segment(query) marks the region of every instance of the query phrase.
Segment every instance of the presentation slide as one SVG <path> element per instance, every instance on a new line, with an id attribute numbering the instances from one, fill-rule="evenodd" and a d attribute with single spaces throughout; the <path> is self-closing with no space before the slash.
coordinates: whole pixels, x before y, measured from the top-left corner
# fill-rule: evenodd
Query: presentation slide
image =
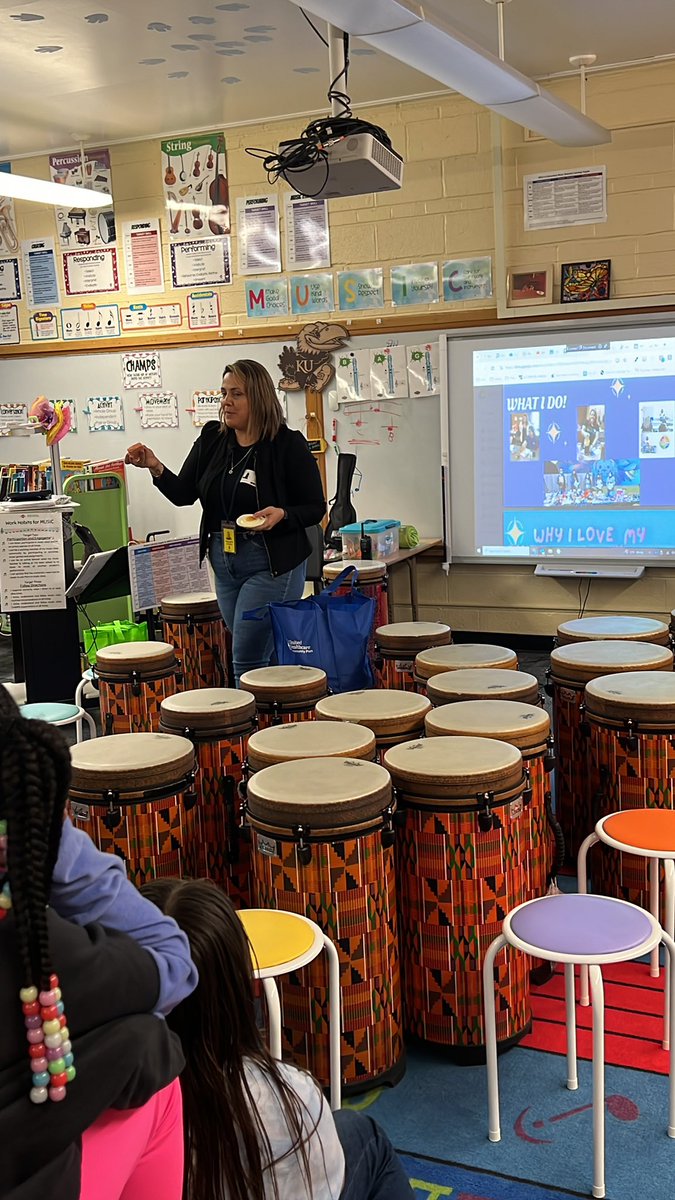
<path id="1" fill-rule="evenodd" d="M 531 558 L 666 559 L 675 555 L 675 336 L 643 337 L 614 329 L 612 340 L 580 343 L 561 332 L 558 341 L 531 338 L 501 337 L 499 345 L 477 350 L 477 339 L 465 354 L 465 368 L 470 366 L 473 407 L 473 545 L 468 545 L 466 521 L 459 536 L 463 556 L 481 558 Z"/>

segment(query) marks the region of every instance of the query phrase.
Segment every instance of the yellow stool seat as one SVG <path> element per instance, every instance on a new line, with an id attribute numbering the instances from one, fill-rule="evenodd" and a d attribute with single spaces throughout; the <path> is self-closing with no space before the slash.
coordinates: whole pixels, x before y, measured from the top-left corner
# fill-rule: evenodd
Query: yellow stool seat
<path id="1" fill-rule="evenodd" d="M 304 956 L 316 946 L 315 930 L 307 919 L 288 912 L 271 909 L 249 909 L 238 912 L 252 947 L 254 968 L 261 972 L 285 966 Z M 323 943 L 321 938 L 315 954 L 322 948 Z"/>
<path id="2" fill-rule="evenodd" d="M 675 811 L 666 809 L 650 809 L 642 808 L 624 810 L 610 814 L 603 820 L 603 833 L 616 842 L 622 843 L 625 847 L 659 855 L 669 855 L 675 857 Z"/>

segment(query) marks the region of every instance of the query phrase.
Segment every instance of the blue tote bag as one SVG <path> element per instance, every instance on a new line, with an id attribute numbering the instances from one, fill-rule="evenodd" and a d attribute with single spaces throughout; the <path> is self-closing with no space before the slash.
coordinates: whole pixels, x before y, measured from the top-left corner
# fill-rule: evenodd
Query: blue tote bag
<path id="1" fill-rule="evenodd" d="M 317 595 L 296 601 L 269 603 L 268 607 L 274 635 L 276 659 L 279 665 L 298 665 L 319 668 L 326 672 L 331 691 L 335 693 L 374 687 L 374 680 L 368 652 L 370 634 L 375 612 L 375 600 L 362 594 L 353 586 L 356 569 L 350 566 L 342 572 L 331 585 Z M 348 593 L 337 595 L 337 590 L 348 581 L 351 574 L 353 583 Z"/>

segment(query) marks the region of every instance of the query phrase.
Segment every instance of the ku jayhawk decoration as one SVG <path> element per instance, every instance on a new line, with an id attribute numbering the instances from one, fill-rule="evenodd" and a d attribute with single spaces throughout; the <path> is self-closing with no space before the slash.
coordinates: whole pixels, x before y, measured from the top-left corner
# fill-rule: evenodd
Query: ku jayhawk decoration
<path id="1" fill-rule="evenodd" d="M 333 377 L 335 368 L 332 359 L 332 354 L 344 346 L 350 334 L 342 325 L 322 322 L 314 322 L 303 327 L 297 336 L 297 347 L 284 346 L 279 359 L 279 367 L 282 373 L 278 388 L 287 392 L 311 389 L 321 393 Z"/>

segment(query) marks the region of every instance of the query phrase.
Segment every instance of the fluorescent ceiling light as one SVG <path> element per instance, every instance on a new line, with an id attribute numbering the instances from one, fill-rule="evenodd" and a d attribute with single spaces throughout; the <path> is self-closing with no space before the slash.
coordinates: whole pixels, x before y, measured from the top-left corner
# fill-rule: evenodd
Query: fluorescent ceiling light
<path id="1" fill-rule="evenodd" d="M 112 202 L 112 196 L 108 193 L 95 191 L 88 188 L 78 187 L 10 173 L 0 172 L 0 195 L 18 199 L 60 207 L 67 206 L 87 209 L 109 207 Z"/>
<path id="2" fill-rule="evenodd" d="M 406 64 L 435 79 L 479 104 L 560 144 L 578 146 L 602 144 L 611 140 L 611 133 L 579 111 L 559 100 L 536 83 L 463 35 L 444 22 L 426 20 L 423 5 L 406 0 L 290 0 L 295 4 Z"/>

